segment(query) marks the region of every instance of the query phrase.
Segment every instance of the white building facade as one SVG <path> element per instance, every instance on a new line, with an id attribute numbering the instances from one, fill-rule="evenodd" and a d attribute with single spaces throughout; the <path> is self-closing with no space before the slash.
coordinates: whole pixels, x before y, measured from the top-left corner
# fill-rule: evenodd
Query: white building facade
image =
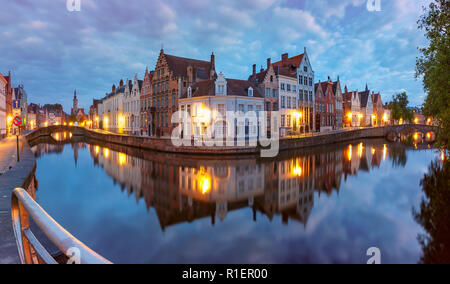
<path id="1" fill-rule="evenodd" d="M 125 124 L 125 120 L 123 114 L 123 102 L 125 90 L 125 86 L 122 80 L 117 90 L 113 85 L 112 92 L 106 95 L 99 104 L 99 116 L 101 127 L 104 130 L 122 134 L 124 132 Z"/>
<path id="2" fill-rule="evenodd" d="M 127 82 L 125 86 L 125 90 L 123 100 L 123 109 L 125 124 L 124 133 L 128 134 L 137 135 L 140 133 L 140 95 L 143 81 L 139 80 L 136 73 L 133 83 L 127 80 Z"/>
<path id="3" fill-rule="evenodd" d="M 298 106 L 298 98 L 297 79 L 294 73 L 293 76 L 280 72 L 277 76 L 279 84 L 279 91 L 280 121 L 281 125 L 280 132 L 280 136 L 283 137 L 290 135 L 295 135 L 300 134 L 300 128 L 305 126 L 303 114 L 299 111 Z"/>
<path id="4" fill-rule="evenodd" d="M 179 110 L 188 113 L 191 122 L 190 129 L 191 134 L 195 137 L 206 137 L 208 128 L 213 125 L 214 132 L 212 136 L 220 136 L 224 138 L 244 137 L 255 138 L 258 136 L 258 126 L 257 117 L 260 111 L 264 111 L 264 97 L 260 90 L 250 82 L 240 80 L 226 79 L 221 72 L 216 80 L 210 80 L 199 82 L 188 88 L 187 94 L 183 95 L 179 102 Z M 246 116 L 253 113 L 256 114 L 256 119 L 234 119 L 234 123 L 230 124 L 227 116 L 227 112 L 232 112 L 239 115 Z"/>

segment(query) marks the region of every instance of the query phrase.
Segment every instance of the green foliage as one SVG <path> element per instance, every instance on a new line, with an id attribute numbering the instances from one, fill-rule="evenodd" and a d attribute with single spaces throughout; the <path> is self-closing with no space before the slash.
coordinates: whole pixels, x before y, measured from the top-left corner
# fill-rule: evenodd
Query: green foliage
<path id="1" fill-rule="evenodd" d="M 46 104 L 42 107 L 48 110 L 49 111 L 63 111 L 63 108 L 61 104 Z"/>
<path id="2" fill-rule="evenodd" d="M 391 110 L 391 115 L 393 119 L 398 121 L 398 120 L 402 119 L 406 122 L 412 122 L 414 118 L 414 114 L 412 110 L 408 108 L 409 101 L 407 95 L 404 91 L 403 93 L 400 93 L 393 96 L 392 101 L 389 105 L 389 109 Z"/>
<path id="3" fill-rule="evenodd" d="M 424 30 L 429 43 L 428 47 L 420 49 L 421 55 L 417 60 L 416 65 L 416 78 L 423 77 L 423 81 L 424 89 L 427 93 L 423 109 L 425 115 L 433 117 L 441 127 L 438 139 L 440 145 L 450 149 L 449 136 L 450 138 L 450 81 L 449 77 L 450 71 L 450 40 L 449 36 L 450 30 L 450 0 L 434 0 L 418 21 L 418 25 L 419 29 Z"/>
<path id="4" fill-rule="evenodd" d="M 70 115 L 69 120 L 69 122 L 75 123 L 78 122 L 77 117 L 74 115 Z"/>

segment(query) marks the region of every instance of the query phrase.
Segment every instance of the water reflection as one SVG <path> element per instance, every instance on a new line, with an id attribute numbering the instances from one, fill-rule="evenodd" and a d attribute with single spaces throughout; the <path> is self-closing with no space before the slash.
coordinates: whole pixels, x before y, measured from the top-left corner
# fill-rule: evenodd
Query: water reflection
<path id="1" fill-rule="evenodd" d="M 267 160 L 250 156 L 228 157 L 200 157 L 159 153 L 73 137 L 69 141 L 39 140 L 33 148 L 38 158 L 38 178 L 41 184 L 40 201 L 50 214 L 91 247 L 115 262 L 174 263 L 220 263 L 224 262 L 245 263 L 297 263 L 314 262 L 365 263 L 365 251 L 372 246 L 379 246 L 384 253 L 383 263 L 418 262 L 420 249 L 415 237 L 420 231 L 411 216 L 411 208 L 417 205 L 421 197 L 419 190 L 419 175 L 410 173 L 432 155 L 427 144 L 418 144 L 418 155 L 412 155 L 405 146 L 399 143 L 389 143 L 383 139 L 367 140 L 281 153 L 276 159 Z M 46 172 L 57 163 L 61 168 L 71 161 L 80 176 L 62 180 Z M 135 209 L 144 204 L 148 212 L 134 215 L 132 205 L 124 206 L 123 196 L 112 196 L 118 187 L 130 197 Z M 66 184 L 65 189 L 55 195 L 47 189 Z M 51 153 L 57 153 L 61 158 L 51 159 Z M 89 179 L 89 183 L 78 182 L 82 178 Z M 263 252 L 266 257 L 254 258 Z M 116 186 L 108 185 L 111 179 Z"/>
<path id="2" fill-rule="evenodd" d="M 288 157 L 282 155 L 277 161 L 259 160 L 253 157 L 216 160 L 202 160 L 201 157 L 177 156 L 167 159 L 167 155 L 114 145 L 106 145 L 93 141 L 82 141 L 77 137 L 78 141 L 65 142 L 72 146 L 75 164 L 77 166 L 79 151 L 87 147 L 95 165 L 99 166 L 129 195 L 133 195 L 137 201 L 144 199 L 147 209 L 153 208 L 157 211 L 161 228 L 210 216 L 213 225 L 217 218 L 222 221 L 226 218 L 228 212 L 246 207 L 250 207 L 266 215 L 271 219 L 277 215 L 281 216 L 283 223 L 287 224 L 290 219 L 307 225 L 309 215 L 314 205 L 314 193 L 330 195 L 335 191 L 339 193 L 343 177 L 345 181 L 350 176 L 357 176 L 359 172 L 368 172 L 378 167 L 389 157 L 394 167 L 404 167 L 407 162 L 406 148 L 395 144 L 387 145 L 385 140 L 370 140 L 344 145 L 337 145 L 332 149 L 325 152 L 320 148 L 289 153 Z M 51 144 L 47 142 L 38 145 L 34 150 L 39 158 L 44 153 L 62 153 L 65 144 Z"/>
<path id="3" fill-rule="evenodd" d="M 420 262 L 427 264 L 449 264 L 450 262 L 450 171 L 450 162 L 436 160 L 432 162 L 427 173 L 421 181 L 421 185 L 425 194 L 425 198 L 423 198 L 420 206 L 420 210 L 415 209 L 413 213 L 415 219 L 424 229 L 427 233 L 419 234 L 418 238 L 423 250 L 423 255 Z"/>

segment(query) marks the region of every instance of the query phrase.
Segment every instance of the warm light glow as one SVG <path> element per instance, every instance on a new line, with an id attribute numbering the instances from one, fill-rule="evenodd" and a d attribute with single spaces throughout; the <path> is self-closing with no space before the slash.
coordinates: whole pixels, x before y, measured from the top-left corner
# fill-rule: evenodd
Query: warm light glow
<path id="1" fill-rule="evenodd" d="M 372 147 L 371 150 L 372 155 L 374 155 L 376 153 L 376 149 Z"/>
<path id="2" fill-rule="evenodd" d="M 98 154 L 99 154 L 100 148 L 101 147 L 97 146 L 95 148 L 95 153 Z"/>
<path id="3" fill-rule="evenodd" d="M 416 119 L 414 120 L 415 124 L 419 124 L 419 119 L 418 118 L 414 118 Z"/>
<path id="4" fill-rule="evenodd" d="M 122 166 L 125 164 L 126 160 L 126 155 L 123 153 L 119 153 L 118 155 L 119 165 Z"/>
<path id="5" fill-rule="evenodd" d="M 433 119 L 429 118 L 428 117 L 427 124 L 432 124 L 432 120 Z"/>
<path id="6" fill-rule="evenodd" d="M 358 147 L 358 154 L 359 158 L 361 158 L 363 153 L 363 147 L 364 149 L 363 143 L 360 143 Z"/>
<path id="7" fill-rule="evenodd" d="M 349 120 L 352 120 L 353 115 L 350 111 L 347 115 Z"/>
<path id="8" fill-rule="evenodd" d="M 45 122 L 44 125 L 46 127 L 48 127 L 48 122 Z"/>
<path id="9" fill-rule="evenodd" d="M 349 145 L 348 150 L 348 160 L 351 161 L 352 159 L 352 145 Z"/>
<path id="10" fill-rule="evenodd" d="M 63 125 L 66 126 L 68 124 L 64 122 Z"/>
<path id="11" fill-rule="evenodd" d="M 443 151 L 442 150 L 441 157 L 441 161 L 444 162 L 446 158 L 445 152 Z"/>
<path id="12" fill-rule="evenodd" d="M 8 116 L 7 119 L 8 124 L 12 123 L 13 117 L 12 116 Z"/>
<path id="13" fill-rule="evenodd" d="M 69 126 L 73 126 L 73 122 L 71 122 L 70 121 Z"/>
<path id="14" fill-rule="evenodd" d="M 208 193 L 211 189 L 211 180 L 210 182 L 209 178 L 205 178 L 201 183 L 202 190 L 202 194 L 204 194 Z"/>
<path id="15" fill-rule="evenodd" d="M 103 153 L 105 158 L 108 158 L 109 156 L 109 149 L 108 148 L 104 148 L 104 149 Z"/>
<path id="16" fill-rule="evenodd" d="M 60 139 L 59 133 L 56 133 L 55 136 L 55 140 L 59 141 Z"/>
<path id="17" fill-rule="evenodd" d="M 387 156 L 387 150 L 388 152 L 387 146 L 388 145 L 384 144 L 383 149 L 383 160 L 386 160 Z"/>
<path id="18" fill-rule="evenodd" d="M 431 133 L 427 133 L 427 139 L 431 139 Z"/>
<path id="19" fill-rule="evenodd" d="M 103 120 L 103 127 L 106 129 L 108 129 L 108 121 L 109 123 L 108 117 L 105 116 Z"/>
<path id="20" fill-rule="evenodd" d="M 415 133 L 413 137 L 415 139 L 413 140 L 418 140 L 419 136 L 418 138 L 418 133 Z"/>
<path id="21" fill-rule="evenodd" d="M 199 107 L 198 111 L 197 116 L 198 117 L 200 122 L 204 122 L 205 123 L 210 121 L 211 113 L 211 109 L 203 104 Z"/>
<path id="22" fill-rule="evenodd" d="M 293 174 L 298 177 L 301 177 L 302 175 L 302 168 L 300 166 L 296 166 L 293 170 Z"/>
<path id="23" fill-rule="evenodd" d="M 98 122 L 99 121 L 99 117 L 98 116 L 94 119 Z"/>
<path id="24" fill-rule="evenodd" d="M 358 116 L 361 120 L 363 118 L 363 114 L 359 114 Z"/>
<path id="25" fill-rule="evenodd" d="M 383 121 L 387 122 L 389 120 L 388 115 L 386 112 L 383 117 Z"/>

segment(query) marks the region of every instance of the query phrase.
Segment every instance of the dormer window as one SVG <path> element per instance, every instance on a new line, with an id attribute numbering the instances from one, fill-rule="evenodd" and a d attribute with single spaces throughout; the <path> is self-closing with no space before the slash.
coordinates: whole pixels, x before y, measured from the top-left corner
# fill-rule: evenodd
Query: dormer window
<path id="1" fill-rule="evenodd" d="M 251 86 L 248 90 L 248 95 L 249 97 L 253 97 L 253 89 Z"/>

